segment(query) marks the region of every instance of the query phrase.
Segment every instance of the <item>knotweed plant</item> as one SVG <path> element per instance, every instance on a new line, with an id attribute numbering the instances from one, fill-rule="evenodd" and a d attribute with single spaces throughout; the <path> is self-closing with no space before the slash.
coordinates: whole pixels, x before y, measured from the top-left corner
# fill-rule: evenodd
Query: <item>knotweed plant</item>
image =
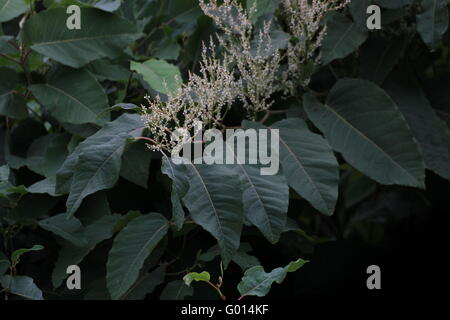
<path id="1" fill-rule="evenodd" d="M 292 39 L 289 43 L 287 51 L 288 69 L 283 75 L 286 87 L 291 94 L 295 94 L 297 86 L 307 86 L 310 80 L 311 70 L 320 62 L 320 56 L 318 52 L 326 32 L 326 26 L 323 22 L 324 17 L 330 12 L 339 10 L 343 8 L 351 2 L 351 0 L 282 0 L 282 14 Z"/>
<path id="2" fill-rule="evenodd" d="M 175 129 L 184 129 L 191 133 L 195 132 L 195 122 L 202 122 L 205 128 L 221 128 L 224 116 L 235 102 L 240 102 L 247 119 L 256 120 L 260 114 L 267 114 L 273 103 L 273 95 L 282 89 L 293 94 L 298 86 L 307 86 L 310 74 L 305 77 L 303 70 L 307 65 L 316 65 L 319 61 L 318 51 L 327 28 L 321 24 L 324 17 L 328 12 L 340 9 L 348 4 L 351 0 L 282 0 L 281 13 L 292 39 L 285 50 L 281 50 L 274 46 L 271 33 L 273 21 L 269 20 L 264 21 L 259 29 L 255 28 L 250 18 L 256 11 L 255 6 L 247 12 L 236 0 L 224 0 L 220 3 L 216 0 L 199 0 L 200 7 L 206 15 L 212 18 L 219 30 L 216 36 L 220 51 L 211 39 L 208 45 L 204 45 L 199 74 L 189 73 L 188 81 L 173 93 L 169 93 L 165 101 L 158 96 L 153 101 L 147 96 L 148 106 L 144 107 L 143 118 L 154 138 L 153 150 L 172 150 L 176 144 L 171 135 Z M 287 70 L 281 73 L 280 66 L 284 58 L 288 62 Z"/>

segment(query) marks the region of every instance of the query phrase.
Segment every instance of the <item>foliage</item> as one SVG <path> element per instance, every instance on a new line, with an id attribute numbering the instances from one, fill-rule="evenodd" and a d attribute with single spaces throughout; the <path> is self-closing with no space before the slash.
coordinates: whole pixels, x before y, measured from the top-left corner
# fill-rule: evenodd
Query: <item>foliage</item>
<path id="1" fill-rule="evenodd" d="M 314 245 L 344 238 L 377 243 L 374 228 L 383 233 L 387 221 L 402 219 L 412 210 L 404 199 L 414 198 L 416 208 L 429 205 L 430 192 L 445 179 L 450 180 L 450 98 L 447 86 L 450 73 L 450 40 L 448 0 L 380 0 L 316 2 L 314 20 L 298 18 L 293 0 L 274 1 L 260 0 L 225 1 L 226 7 L 214 1 L 180 0 L 78 0 L 0 1 L 0 279 L 2 299 L 160 299 L 272 297 L 271 287 L 289 288 L 286 279 L 311 268 L 309 256 Z M 224 129 L 232 127 L 279 129 L 281 167 L 278 175 L 260 175 L 258 165 L 174 164 L 165 151 L 172 149 L 166 133 L 177 123 L 192 131 L 195 119 L 205 120 L 209 127 Z M 369 31 L 366 26 L 366 7 L 372 3 L 382 7 L 382 30 Z M 68 265 L 81 265 L 82 290 L 68 290 L 64 282 Z M 81 5 L 82 26 L 79 31 L 66 29 L 67 5 Z M 279 250 L 282 261 L 265 256 L 272 250 Z"/>

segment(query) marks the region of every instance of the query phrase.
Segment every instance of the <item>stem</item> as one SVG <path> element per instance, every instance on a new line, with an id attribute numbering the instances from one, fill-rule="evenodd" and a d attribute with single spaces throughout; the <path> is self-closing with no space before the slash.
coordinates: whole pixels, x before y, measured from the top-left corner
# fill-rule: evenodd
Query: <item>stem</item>
<path id="1" fill-rule="evenodd" d="M 215 289 L 219 295 L 221 300 L 226 300 L 226 298 L 221 291 L 220 288 L 209 281 L 206 282 Z"/>

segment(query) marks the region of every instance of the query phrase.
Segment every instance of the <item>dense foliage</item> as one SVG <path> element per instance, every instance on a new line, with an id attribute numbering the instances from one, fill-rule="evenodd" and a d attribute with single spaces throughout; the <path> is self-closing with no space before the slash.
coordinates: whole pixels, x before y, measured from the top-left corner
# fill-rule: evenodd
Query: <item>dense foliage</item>
<path id="1" fill-rule="evenodd" d="M 379 245 L 389 238 L 389 226 L 436 207 L 437 192 L 450 178 L 450 60 L 449 3 L 445 0 L 362 0 L 344 1 L 260 0 L 224 1 L 228 8 L 211 1 L 184 0 L 15 0 L 0 0 L 0 282 L 2 299 L 160 299 L 261 297 L 278 288 L 273 298 L 298 294 L 288 280 L 314 266 L 314 247 L 344 239 Z M 202 119 L 210 128 L 279 128 L 281 171 L 276 175 L 261 175 L 257 165 L 173 164 L 168 156 L 171 146 L 165 135 L 183 111 L 183 126 L 192 131 L 193 119 Z M 368 30 L 366 8 L 373 3 L 382 7 L 382 30 Z M 80 265 L 82 280 L 81 290 L 69 290 L 66 285 L 67 266 Z M 81 7 L 81 30 L 68 30 L 66 8 L 73 3 Z M 304 17 L 293 3 L 314 13 Z"/>

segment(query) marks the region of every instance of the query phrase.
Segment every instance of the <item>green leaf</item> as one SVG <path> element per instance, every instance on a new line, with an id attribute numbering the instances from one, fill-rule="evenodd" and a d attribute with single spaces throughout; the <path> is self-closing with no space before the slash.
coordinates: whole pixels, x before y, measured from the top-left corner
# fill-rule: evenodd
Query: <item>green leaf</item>
<path id="1" fill-rule="evenodd" d="M 245 218 L 252 224 L 257 227 L 270 242 L 276 243 L 278 240 L 286 222 L 287 213 L 289 202 L 289 189 L 286 180 L 283 175 L 279 174 L 275 175 L 261 175 L 259 166 L 238 163 L 237 156 L 229 144 L 225 144 L 229 151 L 234 153 L 235 159 L 235 172 L 239 175 L 242 182 L 243 194 L 243 206 Z M 263 128 L 265 127 L 244 120 L 243 127 L 248 128 Z M 276 152 L 272 150 L 269 152 Z"/>
<path id="2" fill-rule="evenodd" d="M 334 149 L 342 154 L 348 163 L 371 178 L 381 183 L 390 185 L 394 184 L 424 188 L 424 164 L 417 144 L 414 139 L 406 121 L 396 105 L 384 91 L 371 82 L 355 79 L 343 79 L 338 81 L 329 94 L 325 104 L 320 103 L 316 98 L 309 94 L 304 97 L 305 110 L 309 117 L 324 134 L 330 144 Z"/>
<path id="3" fill-rule="evenodd" d="M 145 274 L 136 281 L 136 282 L 127 292 L 121 299 L 126 300 L 143 300 L 147 294 L 152 293 L 156 287 L 163 283 L 166 273 L 166 265 L 161 265 L 153 271 Z"/>
<path id="4" fill-rule="evenodd" d="M 30 18 L 25 24 L 22 31 L 22 37 L 24 44 L 31 47 L 32 49 L 61 63 L 76 68 L 81 67 L 94 60 L 105 57 L 114 58 L 118 57 L 122 52 L 126 45 L 135 40 L 140 36 L 135 26 L 127 20 L 122 19 L 114 14 L 93 8 L 81 8 L 81 29 L 77 30 L 69 30 L 66 25 L 67 15 L 66 8 L 56 8 L 42 11 Z"/>
<path id="5" fill-rule="evenodd" d="M 62 213 L 40 221 L 38 223 L 40 227 L 61 237 L 76 246 L 83 246 L 87 245 L 87 240 L 85 235 L 85 231 L 81 223 L 78 219 L 74 217 L 69 217 L 66 213 Z"/>
<path id="6" fill-rule="evenodd" d="M 222 251 L 221 256 L 226 267 L 239 247 L 241 232 L 243 224 L 242 189 L 239 177 L 232 169 L 224 165 L 200 165 L 188 164 L 186 167 L 186 173 L 190 184 L 189 189 L 183 199 L 184 202 L 189 211 L 193 221 L 197 224 L 201 226 L 215 237 Z"/>
<path id="7" fill-rule="evenodd" d="M 442 37 L 448 29 L 449 21 L 449 15 L 446 0 L 423 0 L 422 3 L 423 12 L 417 15 L 417 30 L 421 36 L 426 45 L 431 49 L 436 49 L 440 42 Z"/>
<path id="8" fill-rule="evenodd" d="M 29 248 L 22 248 L 14 251 L 11 255 L 11 262 L 13 266 L 17 265 L 19 263 L 20 259 L 21 256 L 25 253 L 33 251 L 38 251 L 44 249 L 44 247 L 40 245 L 34 245 L 33 247 Z"/>
<path id="9" fill-rule="evenodd" d="M 336 59 L 340 59 L 345 57 L 357 49 L 367 38 L 367 32 L 362 32 L 358 25 L 342 14 L 335 13 L 327 24 L 327 33 L 322 42 L 322 62 L 324 66 Z"/>
<path id="10" fill-rule="evenodd" d="M 281 284 L 285 278 L 288 272 L 295 272 L 304 265 L 307 261 L 302 259 L 298 259 L 298 260 L 291 262 L 283 268 L 281 267 L 274 269 L 269 273 L 265 273 L 263 266 L 255 266 L 249 269 L 245 272 L 243 277 L 241 281 L 238 285 L 238 289 L 242 297 L 243 296 L 255 296 L 262 297 L 266 295 L 270 291 L 271 285 L 275 282 Z"/>
<path id="11" fill-rule="evenodd" d="M 360 77 L 373 82 L 379 85 L 381 85 L 389 74 L 397 64 L 400 58 L 404 44 L 403 39 L 387 40 L 382 37 L 373 36 L 362 46 L 360 56 Z"/>
<path id="12" fill-rule="evenodd" d="M 272 125 L 271 128 L 279 130 L 280 149 L 280 160 L 284 175 L 287 179 L 288 183 L 297 193 L 308 201 L 315 208 L 324 214 L 329 215 L 333 214 L 338 194 L 339 166 L 331 148 L 326 141 L 319 135 L 311 132 L 303 120 L 296 118 L 282 120 Z M 280 227 L 285 228 L 284 224 Z"/>
<path id="13" fill-rule="evenodd" d="M 181 200 L 184 196 L 188 190 L 189 184 L 185 171 L 186 170 L 185 165 L 181 164 L 177 165 L 173 163 L 171 159 L 167 157 L 163 157 L 162 165 L 161 169 L 162 173 L 166 174 L 173 181 L 172 188 L 171 200 L 172 206 L 172 219 L 180 231 L 184 223 L 185 217 L 185 213 L 181 204 Z"/>
<path id="14" fill-rule="evenodd" d="M 197 281 L 202 281 L 206 282 L 210 281 L 210 274 L 206 271 L 204 271 L 200 273 L 195 272 L 191 272 L 187 274 L 183 277 L 183 280 L 187 286 L 191 286 L 189 285 L 194 281 L 199 282 Z"/>
<path id="15" fill-rule="evenodd" d="M 150 59 L 143 63 L 138 63 L 131 60 L 130 66 L 130 70 L 135 71 L 143 76 L 144 81 L 145 81 L 149 84 L 151 88 L 159 92 L 166 94 L 175 92 L 179 88 L 181 84 L 181 75 L 179 70 L 177 66 L 170 64 L 163 60 Z"/>
<path id="16" fill-rule="evenodd" d="M 70 193 L 66 203 L 68 215 L 73 214 L 78 208 L 85 197 L 98 191 L 112 187 L 116 182 L 119 176 L 121 165 L 121 160 L 127 138 L 132 137 L 140 136 L 144 126 L 138 115 L 124 114 L 112 122 L 107 123 L 102 129 L 79 144 L 75 150 L 66 160 L 61 168 L 57 173 L 57 177 L 56 192 L 60 194 Z"/>
<path id="17" fill-rule="evenodd" d="M 52 273 L 52 281 L 54 288 L 58 288 L 67 276 L 66 271 L 68 265 L 77 265 L 82 262 L 85 256 L 90 252 L 101 242 L 112 237 L 113 233 L 113 227 L 121 216 L 117 214 L 113 215 L 107 215 L 100 218 L 85 227 L 85 231 L 84 233 L 87 240 L 87 244 L 83 246 L 76 246 L 68 242 L 62 242 L 61 249 L 60 251 Z"/>
<path id="18" fill-rule="evenodd" d="M 163 290 L 160 297 L 161 300 L 182 300 L 187 296 L 192 296 L 193 294 L 193 289 L 192 287 L 188 287 L 182 280 L 174 280 L 176 281 L 169 282 L 165 288 Z"/>
<path id="19" fill-rule="evenodd" d="M 27 167 L 33 171 L 46 177 L 55 177 L 57 171 L 64 162 L 68 154 L 67 147 L 70 140 L 70 135 L 66 134 L 49 134 L 35 140 L 28 149 L 27 154 L 26 163 Z"/>
<path id="20" fill-rule="evenodd" d="M 21 96 L 13 92 L 18 82 L 17 74 L 14 70 L 9 68 L 4 67 L 0 69 L 1 78 L 0 76 L 0 115 L 9 117 L 21 120 L 26 118 L 28 114 L 26 103 L 22 96 Z"/>
<path id="21" fill-rule="evenodd" d="M 34 95 L 49 111 L 53 116 L 61 122 L 65 122 L 74 124 L 93 123 L 101 124 L 110 118 L 108 112 L 103 112 L 108 106 L 108 101 L 103 89 L 94 76 L 86 70 L 74 70 L 69 68 L 61 67 L 56 70 L 49 78 L 46 84 L 38 84 L 29 86 Z"/>
<path id="22" fill-rule="evenodd" d="M 127 145 L 124 152 L 122 156 L 122 164 L 120 172 L 120 175 L 127 180 L 135 184 L 144 188 L 147 188 L 147 183 L 152 155 L 150 151 L 146 145 L 143 141 L 138 141 Z"/>
<path id="23" fill-rule="evenodd" d="M 0 278 L 0 282 L 4 288 L 7 288 L 9 293 L 17 295 L 26 299 L 33 300 L 43 300 L 42 292 L 35 284 L 32 278 L 25 276 L 15 276 L 13 277 L 9 275 L 4 275 Z"/>
<path id="24" fill-rule="evenodd" d="M 0 23 L 8 21 L 13 19 L 26 12 L 28 8 L 28 6 L 25 1 L 26 0 L 0 0 Z"/>
<path id="25" fill-rule="evenodd" d="M 417 140 L 422 151 L 426 167 L 447 180 L 450 180 L 450 132 L 444 123 L 438 117 L 412 74 L 406 73 L 407 74 L 397 75 L 389 79 L 386 85 L 387 92 L 397 104 L 400 110 L 405 117 L 411 129 L 414 136 Z"/>
<path id="26" fill-rule="evenodd" d="M 109 254 L 107 265 L 107 286 L 113 300 L 118 299 L 125 294 L 137 279 L 141 268 L 145 260 L 163 237 L 165 236 L 168 230 L 168 222 L 164 217 L 157 213 L 151 213 L 132 220 L 118 235 L 115 239 Z"/>

